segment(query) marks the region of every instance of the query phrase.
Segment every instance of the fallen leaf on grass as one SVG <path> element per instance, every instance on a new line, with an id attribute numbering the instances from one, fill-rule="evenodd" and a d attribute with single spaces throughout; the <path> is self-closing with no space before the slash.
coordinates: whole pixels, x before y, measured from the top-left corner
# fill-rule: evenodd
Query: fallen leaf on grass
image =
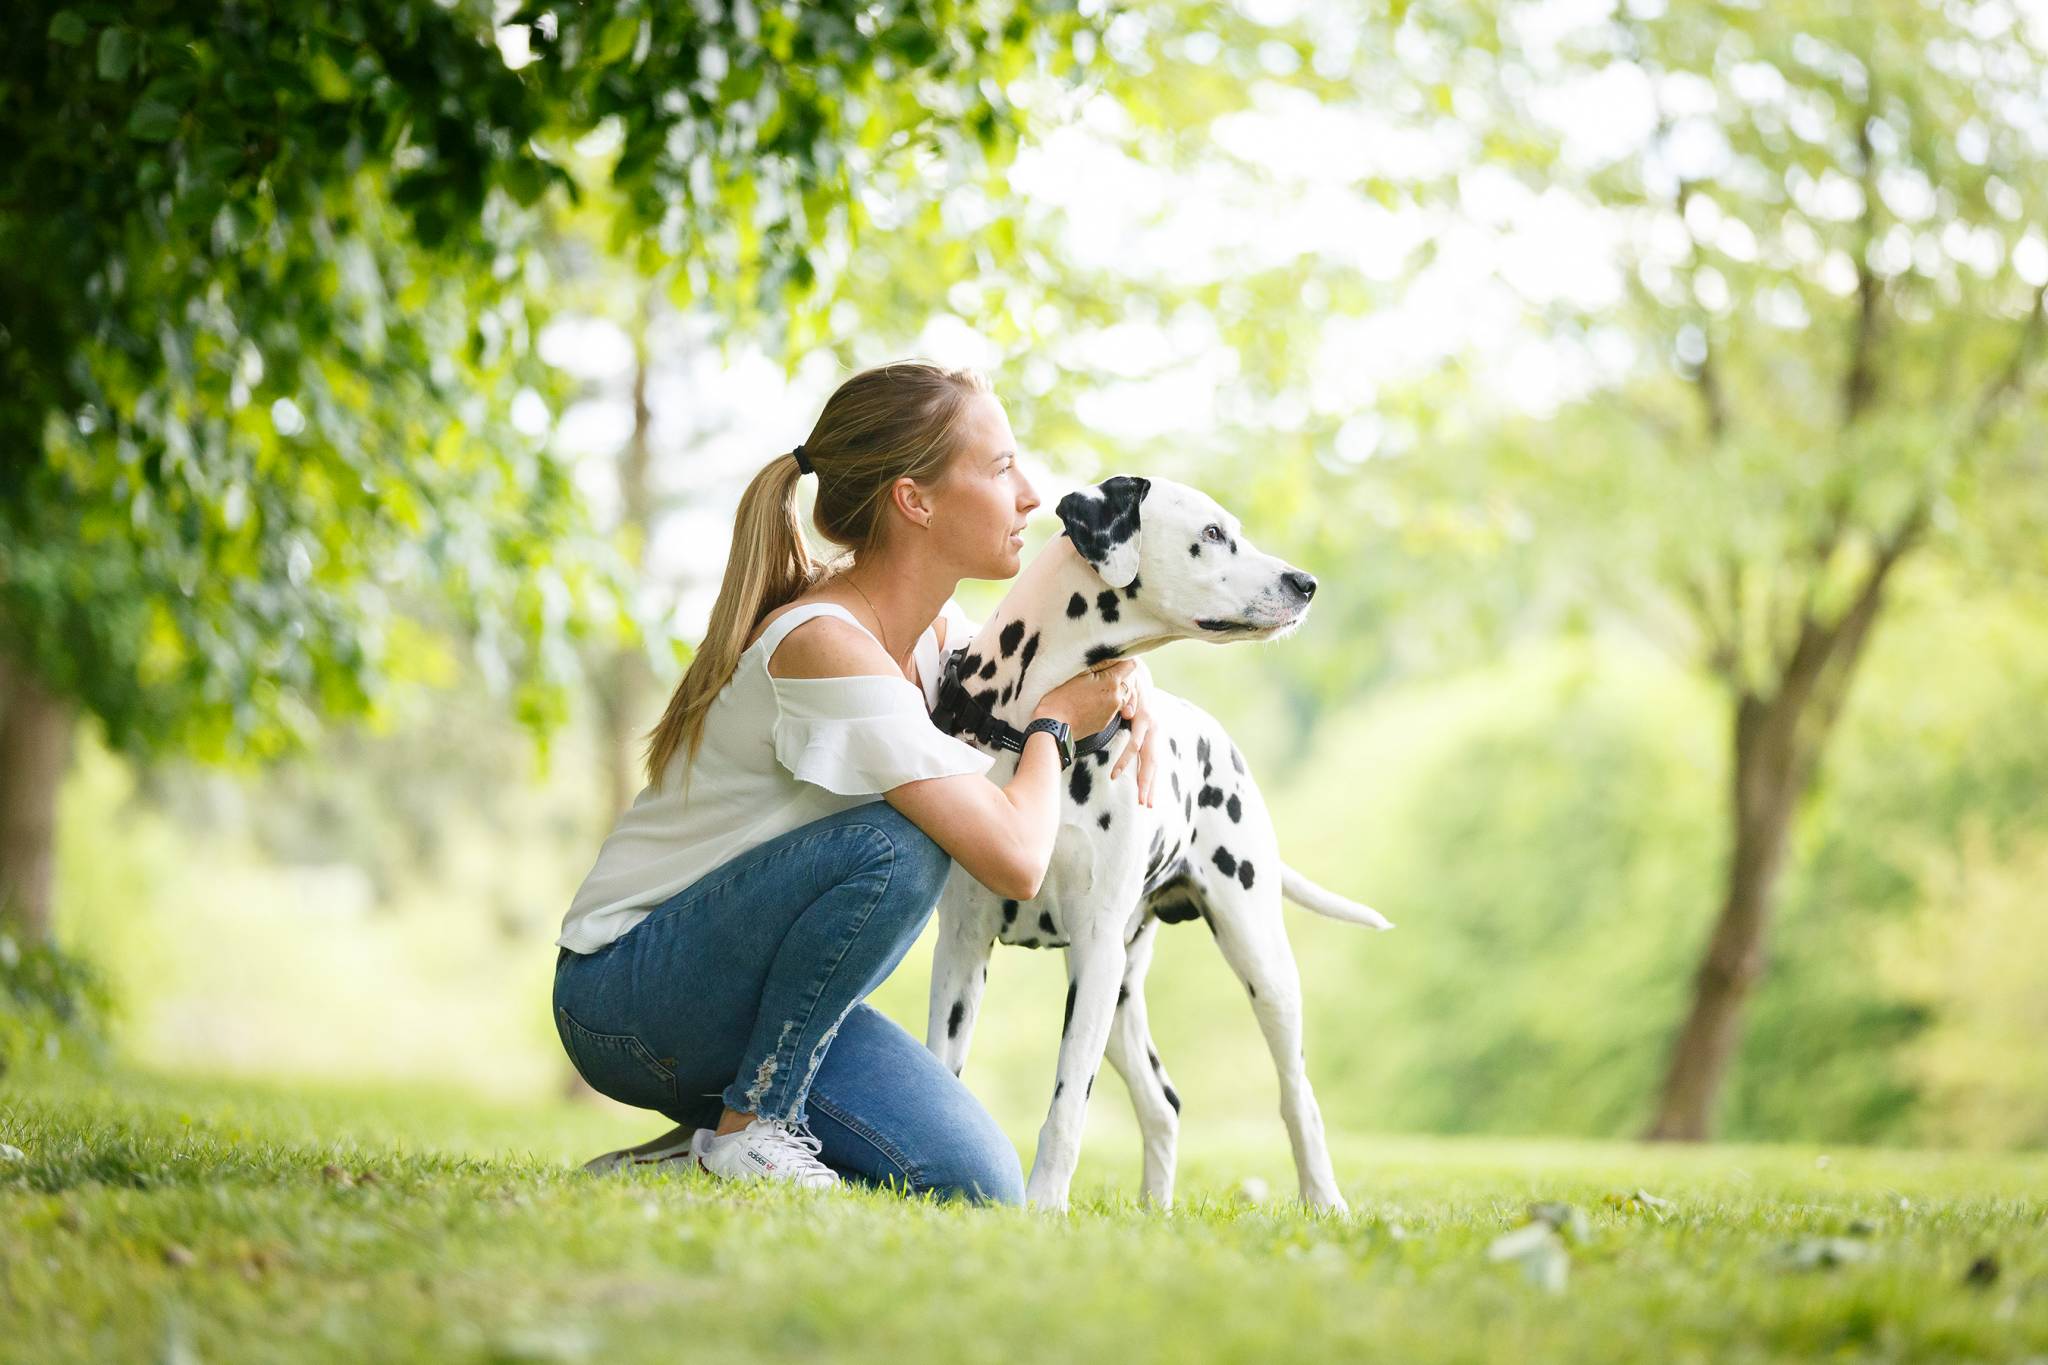
<path id="1" fill-rule="evenodd" d="M 1603 1200 L 1611 1207 L 1623 1210 L 1639 1209 L 1650 1213 L 1660 1222 L 1666 1221 L 1676 1207 L 1673 1202 L 1650 1193 L 1646 1190 L 1638 1188 L 1630 1194 L 1610 1193 Z"/>
<path id="2" fill-rule="evenodd" d="M 1783 1270 L 1807 1270 L 1833 1267 L 1872 1259 L 1876 1253 L 1875 1246 L 1865 1241 L 1847 1237 L 1813 1237 L 1783 1246 L 1777 1254 L 1777 1266 Z"/>
<path id="3" fill-rule="evenodd" d="M 1541 1223 L 1566 1236 L 1573 1242 L 1581 1244 L 1586 1242 L 1589 1232 L 1588 1222 L 1583 1212 L 1572 1205 L 1561 1201 L 1544 1201 L 1530 1204 L 1527 1209 L 1527 1215 L 1531 1222 Z"/>
<path id="4" fill-rule="evenodd" d="M 1556 1294 L 1565 1290 L 1569 1267 L 1569 1254 L 1557 1229 L 1548 1221 L 1538 1220 L 1525 1224 L 1497 1237 L 1488 1248 L 1488 1259 L 1495 1262 L 1511 1261 L 1519 1264 L 1528 1280 L 1547 1292 Z"/>

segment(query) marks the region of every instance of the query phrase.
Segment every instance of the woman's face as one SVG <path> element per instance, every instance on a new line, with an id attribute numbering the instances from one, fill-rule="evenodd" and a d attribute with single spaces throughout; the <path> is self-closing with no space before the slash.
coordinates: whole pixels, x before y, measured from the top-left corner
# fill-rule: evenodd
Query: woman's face
<path id="1" fill-rule="evenodd" d="M 963 445 L 930 499 L 933 548 L 945 556 L 964 578 L 1007 579 L 1019 572 L 1023 545 L 1020 533 L 1030 512 L 1042 502 L 1021 470 L 1011 429 L 1001 403 L 991 395 L 979 392 L 971 399 L 963 430 Z"/>

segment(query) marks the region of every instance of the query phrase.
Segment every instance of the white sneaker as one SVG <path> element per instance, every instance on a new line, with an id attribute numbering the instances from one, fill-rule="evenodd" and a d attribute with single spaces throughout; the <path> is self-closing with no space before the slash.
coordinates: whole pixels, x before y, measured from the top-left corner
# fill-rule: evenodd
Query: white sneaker
<path id="1" fill-rule="evenodd" d="M 822 1141 L 805 1129 L 781 1119 L 755 1118 L 744 1128 L 728 1134 L 709 1136 L 698 1148 L 698 1164 L 714 1175 L 733 1180 L 766 1179 L 789 1181 L 806 1188 L 831 1188 L 841 1183 L 838 1173 L 818 1159 Z"/>
<path id="2" fill-rule="evenodd" d="M 679 1126 L 669 1132 L 638 1146 L 607 1153 L 585 1163 L 581 1169 L 592 1174 L 603 1174 L 632 1165 L 648 1165 L 670 1160 L 695 1160 L 703 1141 L 712 1136 L 714 1130 L 707 1128 L 691 1129 Z"/>

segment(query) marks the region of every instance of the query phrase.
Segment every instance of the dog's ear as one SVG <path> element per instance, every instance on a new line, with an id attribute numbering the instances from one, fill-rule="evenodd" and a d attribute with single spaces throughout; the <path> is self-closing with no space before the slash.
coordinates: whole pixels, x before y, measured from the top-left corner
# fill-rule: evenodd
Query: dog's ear
<path id="1" fill-rule="evenodd" d="M 1061 498 L 1055 510 L 1075 548 L 1111 588 L 1126 588 L 1137 574 L 1139 561 L 1140 505 L 1151 484 L 1144 477 L 1115 475 L 1094 486 L 1075 490 Z"/>

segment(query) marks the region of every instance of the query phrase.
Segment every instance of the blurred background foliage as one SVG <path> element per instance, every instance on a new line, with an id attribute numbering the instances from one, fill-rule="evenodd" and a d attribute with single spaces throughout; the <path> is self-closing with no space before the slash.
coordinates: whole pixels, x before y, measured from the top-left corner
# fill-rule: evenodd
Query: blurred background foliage
<path id="1" fill-rule="evenodd" d="M 736 486 L 800 436 L 839 377 L 905 353 L 978 363 L 995 378 L 1043 497 L 1121 469 L 1200 485 L 1324 585 L 1307 629 L 1271 649 L 1163 649 L 1153 674 L 1230 726 L 1268 797 L 1290 862 L 1399 922 L 1378 937 L 1288 912 L 1309 1006 L 1308 1061 L 1326 1116 L 1346 1128 L 2028 1146 L 2048 1142 L 2048 727 L 2048 474 L 2042 463 L 2048 64 L 2023 12 L 1995 3 L 1348 6 L 1298 3 L 422 4 L 358 0 L 341 6 L 15 5 L 0 68 L 0 682 L 0 1053 L 114 1045 L 163 1068 L 406 1077 L 582 1104 L 545 1006 L 559 917 L 633 783 L 633 757 L 707 614 Z M 1272 1115 L 1271 1068 L 1240 992 L 1197 927 L 1162 938 L 1151 1015 L 1192 1124 Z M 1050 1084 L 1064 974 L 1055 954 L 999 953 L 967 1078 L 1014 1132 L 1034 1127 Z M 877 1002 L 921 1031 L 927 951 L 920 946 Z M 1003 585 L 969 583 L 959 600 L 984 618 Z M 1113 1084 L 1093 1120 L 1126 1129 Z"/>

